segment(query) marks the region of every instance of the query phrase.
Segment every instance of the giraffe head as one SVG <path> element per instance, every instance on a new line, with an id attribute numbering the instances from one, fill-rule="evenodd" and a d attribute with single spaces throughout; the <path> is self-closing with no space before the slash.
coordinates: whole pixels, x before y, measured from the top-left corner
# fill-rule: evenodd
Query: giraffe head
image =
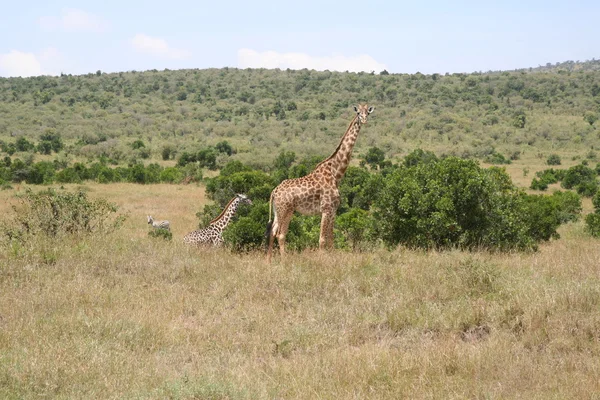
<path id="1" fill-rule="evenodd" d="M 238 198 L 240 203 L 245 203 L 251 205 L 252 203 L 252 201 L 244 194 L 237 194 L 237 198 Z"/>
<path id="2" fill-rule="evenodd" d="M 148 223 L 148 224 L 152 224 L 153 223 L 153 219 L 152 216 L 147 215 Z"/>
<path id="3" fill-rule="evenodd" d="M 362 105 L 359 105 L 354 107 L 354 111 L 357 113 L 358 117 L 360 123 L 365 124 L 367 123 L 367 118 L 370 113 L 374 110 L 374 106 L 370 106 L 370 107 L 366 104 Z"/>

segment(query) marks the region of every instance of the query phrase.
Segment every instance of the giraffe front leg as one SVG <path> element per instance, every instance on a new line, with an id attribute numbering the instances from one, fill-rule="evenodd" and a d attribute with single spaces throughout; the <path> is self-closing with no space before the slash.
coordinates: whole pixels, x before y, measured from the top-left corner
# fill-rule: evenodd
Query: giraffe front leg
<path id="1" fill-rule="evenodd" d="M 333 247 L 333 230 L 335 218 L 335 213 L 330 211 L 322 212 L 322 216 L 320 234 L 319 247 L 321 250 L 330 249 Z"/>

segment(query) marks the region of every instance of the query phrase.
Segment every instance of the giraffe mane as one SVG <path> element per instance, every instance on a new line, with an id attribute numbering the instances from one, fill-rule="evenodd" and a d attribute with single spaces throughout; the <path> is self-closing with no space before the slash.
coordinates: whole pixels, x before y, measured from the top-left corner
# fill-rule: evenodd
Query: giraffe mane
<path id="1" fill-rule="evenodd" d="M 235 197 L 231 199 L 220 214 L 215 218 L 211 221 L 210 221 L 209 225 L 212 224 L 220 219 L 225 213 L 229 208 L 232 203 L 237 197 L 237 194 Z"/>
<path id="2" fill-rule="evenodd" d="M 348 126 L 348 127 L 341 139 L 338 145 L 332 154 L 327 158 L 318 164 L 315 168 L 315 169 L 325 163 L 331 160 L 337 153 L 341 147 L 347 132 L 349 131 L 351 126 L 353 126 L 355 122 L 358 117 L 357 113 Z"/>

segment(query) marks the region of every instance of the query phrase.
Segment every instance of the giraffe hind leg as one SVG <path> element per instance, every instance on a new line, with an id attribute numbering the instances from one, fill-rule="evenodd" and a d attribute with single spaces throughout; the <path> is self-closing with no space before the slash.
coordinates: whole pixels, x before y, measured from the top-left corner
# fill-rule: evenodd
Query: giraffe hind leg
<path id="1" fill-rule="evenodd" d="M 272 248 L 273 250 L 275 236 L 277 235 L 279 228 L 279 224 L 277 214 L 275 214 L 274 220 L 268 223 L 267 228 L 266 237 L 267 235 L 267 260 L 270 264 L 272 256 Z"/>

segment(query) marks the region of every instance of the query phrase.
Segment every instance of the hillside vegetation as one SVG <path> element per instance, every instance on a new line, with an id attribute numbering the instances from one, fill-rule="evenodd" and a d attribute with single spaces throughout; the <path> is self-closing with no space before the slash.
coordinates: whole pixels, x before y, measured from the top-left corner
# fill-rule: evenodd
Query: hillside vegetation
<path id="1" fill-rule="evenodd" d="M 336 145 L 351 118 L 351 105 L 366 101 L 377 108 L 356 146 L 360 151 L 375 146 L 381 148 L 390 159 L 419 147 L 444 155 L 483 158 L 500 151 L 507 159 L 553 151 L 581 158 L 595 158 L 599 139 L 597 121 L 600 114 L 600 71 L 594 68 L 596 61 L 582 64 L 560 64 L 549 70 L 438 75 L 321 72 L 306 70 L 222 69 L 102 73 L 74 76 L 19 78 L 0 78 L 0 138 L 6 145 L 23 136 L 33 144 L 59 136 L 66 146 L 63 151 L 80 160 L 102 156 L 121 164 L 146 160 L 170 160 L 184 151 L 194 151 L 226 141 L 232 145 L 233 154 L 219 154 L 218 165 L 222 166 L 230 157 L 261 169 L 268 166 L 281 150 L 294 151 L 299 157 L 327 155 Z"/>

